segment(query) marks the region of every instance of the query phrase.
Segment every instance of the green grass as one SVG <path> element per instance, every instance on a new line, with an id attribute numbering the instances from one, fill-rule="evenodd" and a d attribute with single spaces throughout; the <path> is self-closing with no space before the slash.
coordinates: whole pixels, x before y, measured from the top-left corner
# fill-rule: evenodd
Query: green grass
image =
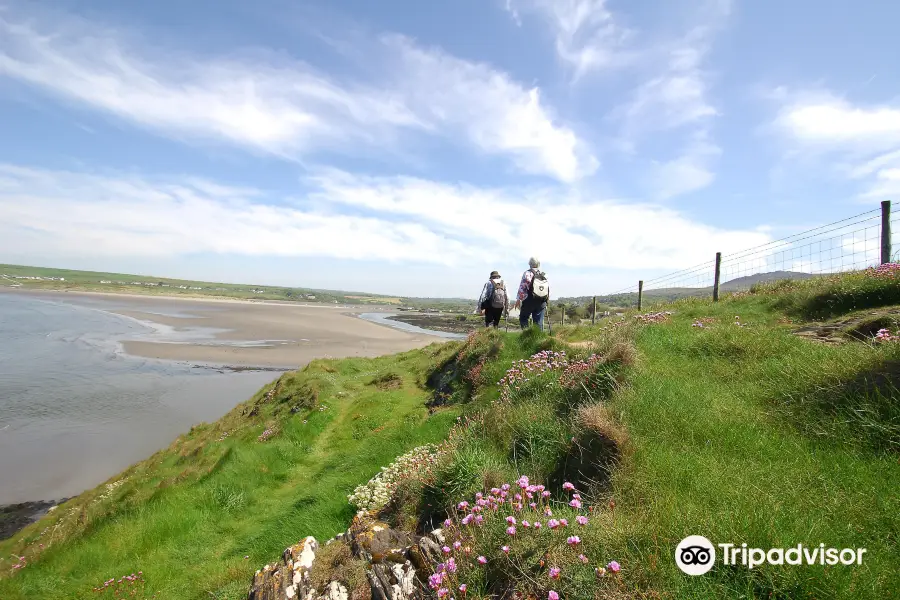
<path id="1" fill-rule="evenodd" d="M 264 403 L 266 389 L 216 424 L 197 427 L 165 450 L 110 481 L 126 480 L 103 499 L 105 485 L 59 507 L 55 513 L 0 546 L 1 555 L 25 554 L 30 564 L 12 577 L 0 578 L 0 596 L 6 600 L 58 597 L 85 598 L 96 596 L 90 589 L 110 578 L 143 570 L 148 587 L 167 599 L 188 598 L 244 598 L 253 571 L 307 534 L 325 539 L 345 530 L 354 511 L 345 499 L 355 486 L 369 478 L 397 455 L 423 441 L 438 441 L 445 436 L 457 414 L 451 409 L 429 418 L 424 404 L 426 393 L 417 385 L 417 378 L 446 348 L 439 346 L 386 358 L 314 362 L 299 375 L 286 375 L 278 393 Z M 384 371 L 402 379 L 402 385 L 385 391 L 367 384 Z M 318 388 L 318 407 L 290 413 L 300 398 L 308 400 L 311 384 Z M 276 435 L 264 443 L 256 439 L 270 425 L 277 429 Z M 5 560 L 0 567 L 5 576 L 14 560 Z M 258 404 L 258 414 L 249 417 L 252 408 Z M 41 552 L 39 543 L 50 547 Z"/>
<path id="2" fill-rule="evenodd" d="M 199 427 L 166 450 L 125 472 L 126 482 L 109 492 L 100 485 L 0 546 L 1 555 L 27 554 L 29 566 L 10 576 L 11 559 L 0 564 L 0 597 L 13 600 L 37 597 L 90 597 L 93 584 L 142 569 L 149 589 L 171 599 L 244 598 L 253 571 L 308 534 L 325 539 L 346 528 L 354 511 L 345 496 L 409 448 L 450 438 L 446 453 L 430 479 L 402 487 L 403 504 L 382 517 L 403 524 L 440 522 L 458 501 L 526 473 L 558 494 L 562 480 L 583 476 L 586 499 L 594 508 L 589 526 L 578 530 L 592 565 L 584 568 L 566 548 L 548 547 L 550 532 L 521 540 L 509 559 L 495 556 L 505 531 L 489 524 L 477 549 L 500 567 L 465 572 L 474 598 L 478 590 L 515 588 L 544 597 L 553 584 L 569 598 L 590 598 L 601 592 L 615 598 L 885 598 L 900 587 L 900 416 L 897 386 L 900 344 L 877 344 L 862 338 L 831 347 L 792 334 L 806 318 L 863 319 L 871 308 L 890 315 L 900 301 L 899 283 L 854 275 L 759 287 L 755 293 L 727 296 L 718 304 L 695 298 L 676 301 L 666 322 L 640 325 L 628 314 L 624 323 L 555 327 L 553 338 L 531 329 L 519 335 L 485 330 L 467 340 L 385 358 L 315 362 L 302 373 L 285 375 L 277 389 L 266 389 L 217 424 Z M 718 564 L 707 576 L 689 577 L 679 572 L 672 557 L 678 541 L 690 534 L 765 549 L 798 545 L 867 548 L 863 566 L 762 566 L 752 570 Z M 512 364 L 541 350 L 565 350 L 573 360 L 598 351 L 605 359 L 593 367 L 584 387 L 565 388 L 551 373 L 534 377 L 502 402 L 497 383 Z M 568 577 L 552 584 L 537 560 L 544 550 Z M 596 581 L 591 567 L 614 559 L 623 565 L 618 576 Z M 428 379 L 446 392 L 431 415 L 424 405 L 434 398 Z M 256 441 L 267 426 L 276 434 L 266 442 Z M 49 540 L 54 543 L 41 554 L 36 546 Z"/>

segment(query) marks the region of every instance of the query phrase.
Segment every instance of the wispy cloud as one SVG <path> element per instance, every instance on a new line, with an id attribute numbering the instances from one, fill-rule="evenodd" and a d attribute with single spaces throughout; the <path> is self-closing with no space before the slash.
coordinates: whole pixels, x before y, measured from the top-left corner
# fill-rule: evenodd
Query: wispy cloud
<path id="1" fill-rule="evenodd" d="M 178 257 L 203 252 L 252 256 L 311 256 L 440 264 L 478 263 L 485 256 L 516 262 L 533 253 L 557 267 L 588 268 L 676 268 L 706 260 L 712 250 L 729 251 L 769 241 L 769 235 L 760 231 L 721 229 L 698 223 L 671 209 L 651 204 L 635 205 L 612 199 L 596 201 L 571 190 L 552 188 L 499 189 L 447 184 L 409 177 L 367 177 L 331 169 L 320 171 L 302 182 L 306 191 L 291 204 L 261 189 L 229 187 L 209 180 L 128 176 L 114 173 L 92 174 L 29 168 L 0 164 L 0 237 L 19 251 L 66 257 Z M 504 215 L 502 220 L 485 221 L 485 215 Z"/>
<path id="2" fill-rule="evenodd" d="M 623 25 L 607 7 L 607 0 L 507 0 L 506 7 L 513 19 L 520 23 L 520 12 L 534 12 L 549 23 L 555 38 L 555 49 L 559 58 L 571 68 L 573 80 L 577 81 L 592 70 L 624 66 L 633 60 L 633 54 L 626 50 L 626 43 L 633 32 Z"/>
<path id="3" fill-rule="evenodd" d="M 560 122 L 541 99 L 538 88 L 526 88 L 490 65 L 460 60 L 438 49 L 423 49 L 407 38 L 390 35 L 371 41 L 373 53 L 371 82 L 345 81 L 293 59 L 260 50 L 224 57 L 209 58 L 160 48 L 114 30 L 70 18 L 45 19 L 40 25 L 0 19 L 0 75 L 19 80 L 84 106 L 110 113 L 159 133 L 180 139 L 221 141 L 285 158 L 296 158 L 321 148 L 350 154 L 361 147 L 382 148 L 413 135 L 439 136 L 491 155 L 509 156 L 518 169 L 570 182 L 596 170 L 597 161 L 575 131 Z"/>

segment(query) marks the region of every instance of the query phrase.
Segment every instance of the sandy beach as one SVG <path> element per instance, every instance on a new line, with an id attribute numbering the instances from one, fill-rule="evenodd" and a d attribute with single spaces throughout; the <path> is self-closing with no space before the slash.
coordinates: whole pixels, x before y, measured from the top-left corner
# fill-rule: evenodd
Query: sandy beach
<path id="1" fill-rule="evenodd" d="M 371 307 L 353 307 L 265 301 L 251 301 L 220 298 L 188 298 L 83 292 L 23 291 L 16 293 L 103 310 L 136 320 L 154 329 L 154 333 L 121 341 L 127 354 L 148 358 L 237 367 L 297 368 L 316 358 L 338 358 L 356 356 L 375 356 L 418 348 L 442 340 L 438 337 L 421 333 L 411 333 L 360 319 L 357 314 L 377 311 Z"/>

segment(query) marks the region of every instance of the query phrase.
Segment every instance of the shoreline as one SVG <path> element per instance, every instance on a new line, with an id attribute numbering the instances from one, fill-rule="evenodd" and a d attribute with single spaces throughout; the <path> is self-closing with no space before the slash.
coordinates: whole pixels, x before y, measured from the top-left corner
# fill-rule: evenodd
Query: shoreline
<path id="1" fill-rule="evenodd" d="M 14 504 L 0 505 L 0 541 L 8 539 L 15 535 L 20 530 L 37 521 L 60 505 L 71 499 L 71 497 L 57 500 L 39 501 L 28 501 Z"/>
<path id="2" fill-rule="evenodd" d="M 120 354 L 144 359 L 170 361 L 231 372 L 261 370 L 284 371 L 298 369 L 316 358 L 371 357 L 410 350 L 447 339 L 440 331 L 413 331 L 360 318 L 361 313 L 394 313 L 383 308 L 340 305 L 316 305 L 276 301 L 186 297 L 71 291 L 0 288 L 0 292 L 47 301 L 67 303 L 116 315 L 147 329 L 116 340 Z"/>

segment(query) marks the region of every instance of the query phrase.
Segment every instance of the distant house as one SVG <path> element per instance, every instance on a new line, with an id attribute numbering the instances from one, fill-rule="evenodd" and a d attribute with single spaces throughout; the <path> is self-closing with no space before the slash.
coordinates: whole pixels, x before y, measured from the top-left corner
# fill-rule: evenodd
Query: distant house
<path id="1" fill-rule="evenodd" d="M 305 297 L 310 300 L 315 300 L 317 296 L 310 294 Z"/>
<path id="2" fill-rule="evenodd" d="M 100 283 L 103 284 L 111 284 L 112 282 L 113 281 L 105 280 L 101 280 Z"/>

